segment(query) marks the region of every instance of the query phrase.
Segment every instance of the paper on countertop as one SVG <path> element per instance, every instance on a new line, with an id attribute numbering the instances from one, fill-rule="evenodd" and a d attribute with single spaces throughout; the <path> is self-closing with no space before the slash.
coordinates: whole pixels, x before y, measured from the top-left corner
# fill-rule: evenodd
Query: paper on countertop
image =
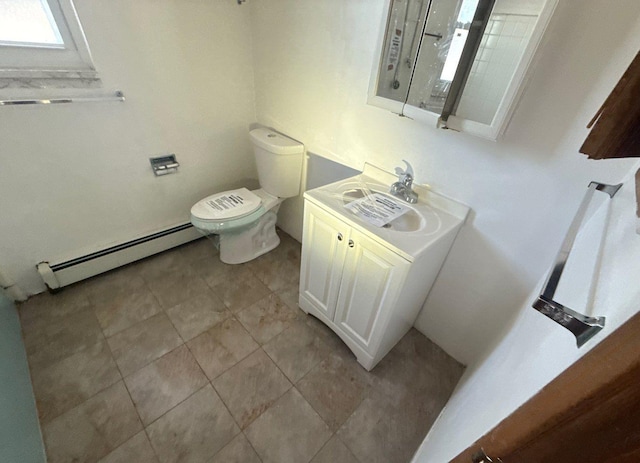
<path id="1" fill-rule="evenodd" d="M 378 227 L 382 227 L 401 216 L 410 210 L 410 208 L 381 193 L 372 193 L 360 199 L 355 200 L 344 206 L 344 207 L 352 212 L 362 219 Z"/>

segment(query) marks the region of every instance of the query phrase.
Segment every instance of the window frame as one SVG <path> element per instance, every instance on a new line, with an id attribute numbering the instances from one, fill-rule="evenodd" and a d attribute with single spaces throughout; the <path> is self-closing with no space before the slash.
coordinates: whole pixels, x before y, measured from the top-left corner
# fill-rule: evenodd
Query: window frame
<path id="1" fill-rule="evenodd" d="M 97 80 L 98 78 L 85 35 L 72 0 L 45 0 L 48 4 L 52 15 L 64 43 L 62 46 L 48 46 L 37 44 L 0 44 L 0 79 L 92 79 Z"/>

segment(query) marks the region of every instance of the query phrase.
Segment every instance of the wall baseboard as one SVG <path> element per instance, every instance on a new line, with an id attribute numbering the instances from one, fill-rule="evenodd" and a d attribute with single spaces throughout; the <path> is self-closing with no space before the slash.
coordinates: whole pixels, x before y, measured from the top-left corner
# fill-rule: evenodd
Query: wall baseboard
<path id="1" fill-rule="evenodd" d="M 148 235 L 62 262 L 54 263 L 43 261 L 37 265 L 37 269 L 48 289 L 54 291 L 63 287 L 158 253 L 197 239 L 203 236 L 189 223 L 186 223 Z"/>

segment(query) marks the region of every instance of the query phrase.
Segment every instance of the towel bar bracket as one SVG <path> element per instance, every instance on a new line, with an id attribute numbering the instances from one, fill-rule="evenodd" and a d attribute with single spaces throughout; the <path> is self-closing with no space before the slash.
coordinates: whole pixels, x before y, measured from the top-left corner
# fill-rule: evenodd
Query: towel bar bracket
<path id="1" fill-rule="evenodd" d="M 590 182 L 589 187 L 592 187 L 592 185 L 596 185 L 596 190 L 601 191 L 607 194 L 612 198 L 613 198 L 618 191 L 622 186 L 623 185 L 622 183 L 614 185 L 610 185 L 597 182 Z"/>
<path id="2" fill-rule="evenodd" d="M 534 308 L 557 323 L 569 330 L 576 337 L 577 347 L 580 347 L 604 327 L 605 323 L 605 317 L 591 317 L 583 315 L 555 301 L 546 299 L 540 295 L 533 305 Z"/>

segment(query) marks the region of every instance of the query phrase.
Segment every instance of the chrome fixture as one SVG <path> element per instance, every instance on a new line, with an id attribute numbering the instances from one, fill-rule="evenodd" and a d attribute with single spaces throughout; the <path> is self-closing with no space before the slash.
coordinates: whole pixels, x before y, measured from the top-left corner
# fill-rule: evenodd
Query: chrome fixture
<path id="1" fill-rule="evenodd" d="M 478 451 L 472 457 L 472 463 L 501 463 L 502 461 L 501 459 L 497 458 L 498 459 L 493 459 L 486 454 L 483 448 Z"/>
<path id="2" fill-rule="evenodd" d="M 21 105 L 50 104 L 72 103 L 81 102 L 90 102 L 113 101 L 126 101 L 122 91 L 116 91 L 113 96 L 78 97 L 67 97 L 47 99 L 18 99 L 0 100 L 0 106 Z"/>
<path id="3" fill-rule="evenodd" d="M 180 164 L 177 161 L 175 154 L 170 155 L 150 158 L 150 162 L 155 175 L 158 176 L 169 174 L 177 172 L 177 170 Z"/>
<path id="4" fill-rule="evenodd" d="M 395 172 L 399 176 L 399 180 L 391 185 L 390 189 L 390 193 L 395 196 L 398 197 L 411 204 L 417 203 L 418 199 L 418 195 L 412 190 L 413 176 L 413 167 L 405 160 L 402 161 L 406 164 L 406 171 L 399 167 L 396 167 Z"/>
<path id="5" fill-rule="evenodd" d="M 566 235 L 553 267 L 548 276 L 540 295 L 532 305 L 532 307 L 573 333 L 576 339 L 578 349 L 605 326 L 605 317 L 594 317 L 586 316 L 568 308 L 553 300 L 557 288 L 577 235 L 592 197 L 596 190 L 604 192 L 612 198 L 623 184 L 611 185 L 595 182 L 591 182 Z"/>

